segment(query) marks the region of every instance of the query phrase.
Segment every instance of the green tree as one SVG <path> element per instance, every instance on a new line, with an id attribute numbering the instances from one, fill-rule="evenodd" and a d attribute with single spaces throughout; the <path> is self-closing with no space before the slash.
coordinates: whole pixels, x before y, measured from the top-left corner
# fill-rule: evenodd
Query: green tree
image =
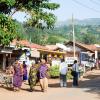
<path id="1" fill-rule="evenodd" d="M 47 13 L 46 9 L 50 10 L 54 10 L 58 8 L 59 6 L 59 4 L 51 3 L 50 4 L 49 0 L 0 0 L 0 45 L 1 43 L 4 47 L 4 45 L 8 45 L 14 38 L 19 38 L 21 36 L 19 27 L 20 27 L 18 23 L 12 19 L 12 15 L 18 11 L 20 11 L 24 12 L 30 16 L 30 17 L 27 21 L 27 25 L 34 26 L 32 27 L 40 28 L 42 29 L 46 27 L 47 28 L 53 28 L 54 24 L 56 20 L 56 17 L 51 13 Z"/>
<path id="2" fill-rule="evenodd" d="M 96 43 L 96 39 L 95 35 L 91 34 L 87 33 L 89 34 L 84 34 L 82 38 L 82 42 L 86 44 L 92 44 Z"/>
<path id="3" fill-rule="evenodd" d="M 48 40 L 47 38 L 47 42 L 48 44 L 52 44 L 61 43 L 65 41 L 65 39 L 60 36 L 56 34 L 54 35 L 49 35 Z"/>
<path id="4" fill-rule="evenodd" d="M 0 44 L 2 44 L 2 46 L 9 45 L 10 42 L 15 38 L 16 38 L 16 37 L 18 34 L 18 23 L 17 25 L 16 21 L 12 20 L 10 17 L 6 17 L 6 15 L 4 14 L 0 14 Z"/>
<path id="5" fill-rule="evenodd" d="M 10 14 L 11 16 L 18 11 L 26 12 L 30 17 L 28 20 L 28 24 L 32 26 L 40 28 L 45 28 L 43 27 L 47 26 L 47 28 L 52 28 L 56 20 L 56 16 L 55 18 L 54 14 L 50 13 L 46 11 L 47 9 L 50 10 L 54 10 L 58 8 L 59 6 L 59 4 L 53 3 L 48 2 L 51 0 L 1 0 L 0 3 L 0 11 L 1 13 Z M 43 24 L 45 23 L 46 25 Z"/>

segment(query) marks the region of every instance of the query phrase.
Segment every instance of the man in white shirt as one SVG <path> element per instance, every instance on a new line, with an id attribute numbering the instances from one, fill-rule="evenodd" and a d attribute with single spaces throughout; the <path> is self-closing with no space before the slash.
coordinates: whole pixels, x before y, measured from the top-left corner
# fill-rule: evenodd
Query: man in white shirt
<path id="1" fill-rule="evenodd" d="M 76 60 L 75 59 L 73 66 L 72 67 L 73 71 L 79 72 L 79 65 L 78 65 Z"/>
<path id="2" fill-rule="evenodd" d="M 67 64 L 64 60 L 63 58 L 61 61 L 61 63 L 59 68 L 60 76 L 60 86 L 63 87 L 67 87 L 67 81 L 66 83 L 67 79 L 67 75 L 66 77 L 67 74 L 67 70 L 68 70 Z"/>

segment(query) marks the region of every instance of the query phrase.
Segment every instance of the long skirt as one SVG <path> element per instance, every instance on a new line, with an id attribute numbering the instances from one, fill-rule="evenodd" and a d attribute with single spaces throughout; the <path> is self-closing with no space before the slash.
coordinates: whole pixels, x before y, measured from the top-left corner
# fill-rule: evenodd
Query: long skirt
<path id="1" fill-rule="evenodd" d="M 13 86 L 16 87 L 20 88 L 22 84 L 22 76 L 20 76 L 14 75 L 13 80 Z"/>
<path id="2" fill-rule="evenodd" d="M 31 89 L 34 89 L 35 84 L 36 86 L 37 81 L 37 77 L 36 76 L 34 77 L 29 76 L 29 77 L 28 81 Z"/>

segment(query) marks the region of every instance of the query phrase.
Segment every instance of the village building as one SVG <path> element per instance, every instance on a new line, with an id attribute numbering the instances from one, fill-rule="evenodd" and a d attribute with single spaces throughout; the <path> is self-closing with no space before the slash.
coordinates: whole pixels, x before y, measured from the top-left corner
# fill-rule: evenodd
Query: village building
<path id="1" fill-rule="evenodd" d="M 75 60 L 73 56 L 74 55 L 73 48 L 73 42 L 71 41 L 67 42 L 63 44 L 58 43 L 55 45 L 49 45 L 43 46 L 33 43 L 31 43 L 27 40 L 22 40 L 18 41 L 16 40 L 12 40 L 14 41 L 10 43 L 10 46 L 4 48 L 0 47 L 0 68 L 2 68 L 4 70 L 7 66 L 11 64 L 17 59 L 22 63 L 24 61 L 26 61 L 27 64 L 29 64 L 34 61 L 39 59 L 44 58 L 53 66 L 54 64 L 58 64 L 60 63 L 62 58 L 66 58 L 65 59 L 68 65 L 69 64 L 73 64 L 74 59 Z M 96 59 L 100 60 L 100 46 L 96 45 L 88 45 L 76 42 L 75 45 L 75 52 L 76 58 L 80 63 L 84 63 L 86 61 L 90 61 L 88 60 L 94 61 Z M 89 58 L 90 56 L 91 58 L 91 59 Z M 98 66 L 100 66 L 99 63 Z"/>
<path id="2" fill-rule="evenodd" d="M 47 61 L 52 65 L 50 66 L 59 65 L 61 61 L 61 59 L 65 58 L 65 55 L 66 53 L 63 49 L 56 45 L 46 45 L 45 47 L 49 49 L 47 50 L 43 50 L 39 52 L 43 53 L 46 57 L 47 55 Z"/>
<path id="3" fill-rule="evenodd" d="M 82 65 L 82 63 L 86 65 L 87 66 L 94 66 L 96 58 L 97 59 L 99 60 L 100 59 L 99 55 L 100 57 L 100 49 L 99 51 L 100 48 L 97 48 L 97 46 L 93 44 L 94 45 L 87 45 L 82 43 L 76 42 L 75 43 L 75 56 L 76 58 L 73 57 L 74 53 L 73 42 L 72 41 L 66 42 L 64 45 L 68 48 L 70 49 L 66 51 L 66 57 L 65 58 L 68 64 L 72 64 L 74 59 L 78 60 L 80 64 L 81 63 Z M 89 64 L 93 63 L 92 64 L 92 65 Z"/>
<path id="4" fill-rule="evenodd" d="M 4 47 L 0 46 L 0 70 L 1 68 L 5 69 L 5 66 L 8 65 L 8 62 L 11 57 L 11 55 L 14 49 L 13 47 Z"/>
<path id="5" fill-rule="evenodd" d="M 5 47 L 5 49 L 1 49 L 0 47 L 0 62 L 1 60 L 0 64 L 0 68 L 4 70 L 5 70 L 5 68 L 9 66 L 11 64 L 12 64 L 17 60 L 19 60 L 20 63 L 23 63 L 23 61 L 27 61 L 25 62 L 29 65 L 36 60 L 43 58 L 44 58 L 49 62 L 51 63 L 53 59 L 56 59 L 56 61 L 60 61 L 60 59 L 64 57 L 65 53 L 66 52 L 61 51 L 60 48 L 56 47 L 58 48 L 53 48 L 51 49 L 45 46 L 42 46 L 34 43 L 30 43 L 28 40 L 24 40 L 16 41 L 18 40 L 13 40 L 10 44 L 10 46 L 9 47 Z"/>

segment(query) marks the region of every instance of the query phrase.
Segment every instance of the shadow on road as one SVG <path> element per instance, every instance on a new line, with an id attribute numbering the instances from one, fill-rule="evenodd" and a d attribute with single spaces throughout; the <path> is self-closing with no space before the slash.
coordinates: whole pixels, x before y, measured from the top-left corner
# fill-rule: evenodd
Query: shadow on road
<path id="1" fill-rule="evenodd" d="M 79 81 L 79 87 L 77 87 L 81 89 L 85 92 L 92 93 L 93 94 L 97 94 L 99 99 L 100 97 L 100 75 L 89 75 L 85 76 L 82 80 Z M 49 84 L 49 87 L 52 88 L 59 88 L 60 86 L 59 82 L 57 81 L 54 83 Z M 72 82 L 67 82 L 68 86 L 68 88 L 72 88 Z M 53 81 L 54 81 L 54 80 L 53 79 Z"/>
<path id="2" fill-rule="evenodd" d="M 87 75 L 89 76 L 84 76 L 84 78 L 89 79 L 94 79 L 100 77 L 100 75 Z"/>
<path id="3" fill-rule="evenodd" d="M 48 85 L 50 86 L 48 87 L 53 88 L 60 88 L 60 84 L 58 83 L 52 83 Z M 67 82 L 67 87 L 70 88 L 72 87 L 72 82 Z"/>
<path id="4" fill-rule="evenodd" d="M 21 90 L 25 91 L 30 92 L 30 89 L 28 88 L 21 88 Z M 33 92 L 41 92 L 41 90 L 35 89 L 34 88 Z"/>
<path id="5" fill-rule="evenodd" d="M 100 99 L 100 74 L 98 73 L 92 74 L 94 73 L 90 74 L 92 73 L 88 74 L 87 76 L 83 76 L 85 77 L 79 81 L 79 87 L 78 88 L 82 90 L 84 92 L 93 94 L 97 94 L 98 96 L 96 97 Z M 52 88 L 60 88 L 59 79 L 50 79 L 49 83 L 49 87 Z M 24 91 L 25 91 L 29 92 L 29 88 L 27 88 L 27 85 L 29 84 L 24 84 L 24 89 L 22 86 L 21 90 Z M 40 88 L 39 84 L 37 84 L 36 88 L 37 89 L 33 91 L 37 92 L 41 92 L 41 90 L 39 90 Z M 68 82 L 67 83 L 68 88 L 72 88 L 72 81 L 70 81 Z M 12 91 L 12 89 L 1 86 L 0 87 L 1 88 L 2 88 L 6 89 L 10 91 Z M 38 86 L 39 88 L 37 88 Z"/>
<path id="6" fill-rule="evenodd" d="M 83 89 L 84 92 L 90 92 L 88 93 L 98 94 L 99 99 L 100 97 L 100 76 L 98 75 L 91 75 L 84 78 L 90 79 L 88 80 L 84 80 L 79 82 L 79 88 Z"/>
<path id="7" fill-rule="evenodd" d="M 0 88 L 1 88 L 5 89 L 9 91 L 13 91 L 13 88 L 2 86 L 0 86 Z"/>

